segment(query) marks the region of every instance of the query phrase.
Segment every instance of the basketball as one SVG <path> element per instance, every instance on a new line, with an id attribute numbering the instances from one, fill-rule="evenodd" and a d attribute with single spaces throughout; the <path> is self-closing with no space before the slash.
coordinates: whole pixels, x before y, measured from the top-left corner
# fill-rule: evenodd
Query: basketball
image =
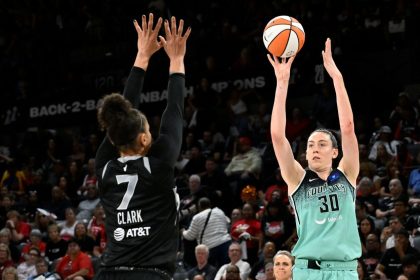
<path id="1" fill-rule="evenodd" d="M 266 26 L 263 33 L 263 41 L 266 48 L 272 55 L 279 57 L 285 58 L 289 57 L 294 56 L 300 51 L 304 44 L 305 40 L 305 34 L 302 24 L 294 18 L 286 15 L 282 15 L 274 18 L 269 21 Z"/>

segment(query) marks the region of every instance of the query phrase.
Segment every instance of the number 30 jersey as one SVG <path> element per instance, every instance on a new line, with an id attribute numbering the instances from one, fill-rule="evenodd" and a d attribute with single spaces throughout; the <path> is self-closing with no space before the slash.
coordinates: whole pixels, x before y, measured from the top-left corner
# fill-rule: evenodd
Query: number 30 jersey
<path id="1" fill-rule="evenodd" d="M 102 259 L 102 266 L 158 267 L 171 271 L 170 267 L 161 267 L 166 263 L 173 263 L 173 255 L 177 250 L 177 243 L 173 241 L 177 233 L 177 206 L 178 196 L 175 191 L 173 169 L 169 164 L 159 159 L 152 157 L 130 156 L 132 157 L 123 157 L 109 161 L 104 167 L 99 179 L 101 201 L 105 209 L 106 219 L 107 247 Z"/>
<path id="2" fill-rule="evenodd" d="M 361 245 L 357 225 L 355 210 L 356 189 L 352 186 L 343 173 L 338 169 L 334 169 L 326 181 L 320 179 L 314 171 L 307 170 L 302 181 L 295 191 L 288 197 L 295 211 L 295 216 L 298 238 L 298 240 L 292 252 L 296 258 L 317 260 L 340 261 L 347 261 L 356 259 L 361 256 Z"/>

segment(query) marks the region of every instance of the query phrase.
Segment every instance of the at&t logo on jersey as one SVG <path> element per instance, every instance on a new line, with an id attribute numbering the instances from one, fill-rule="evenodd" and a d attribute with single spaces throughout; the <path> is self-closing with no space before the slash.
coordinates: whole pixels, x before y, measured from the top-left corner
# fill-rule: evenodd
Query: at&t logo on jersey
<path id="1" fill-rule="evenodd" d="M 114 231 L 114 238 L 116 241 L 120 241 L 124 238 L 125 234 L 125 232 L 123 228 L 116 228 Z"/>
<path id="2" fill-rule="evenodd" d="M 114 231 L 114 238 L 116 241 L 120 241 L 124 239 L 125 238 L 140 237 L 145 236 L 149 236 L 150 232 L 150 226 L 145 226 L 147 227 L 141 227 L 131 228 L 126 231 L 122 228 L 116 228 Z"/>

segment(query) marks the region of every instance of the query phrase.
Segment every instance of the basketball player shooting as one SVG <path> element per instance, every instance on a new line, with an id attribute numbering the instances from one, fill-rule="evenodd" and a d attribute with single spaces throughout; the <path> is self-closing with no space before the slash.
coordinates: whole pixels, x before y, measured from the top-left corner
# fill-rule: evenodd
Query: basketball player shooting
<path id="1" fill-rule="evenodd" d="M 355 213 L 356 181 L 359 171 L 359 157 L 357 140 L 354 129 L 353 115 L 343 78 L 332 57 L 331 42 L 328 38 L 325 43 L 325 49 L 322 53 L 324 67 L 332 79 L 335 91 L 342 142 L 342 157 L 336 169 L 333 168 L 333 160 L 339 156 L 339 143 L 336 137 L 329 129 L 320 128 L 311 133 L 307 141 L 306 154 L 308 168 L 304 169 L 294 158 L 290 144 L 285 136 L 286 116 L 286 100 L 291 66 L 295 57 L 279 59 L 268 54 L 268 59 L 273 67 L 277 82 L 271 122 L 271 132 L 274 149 L 281 170 L 281 174 L 288 186 L 288 193 L 291 204 L 294 208 L 298 236 L 298 240 L 292 252 L 296 259 L 293 274 L 293 280 L 332 279 L 358 279 L 357 270 L 357 260 L 361 255 L 361 246 L 358 233 Z"/>

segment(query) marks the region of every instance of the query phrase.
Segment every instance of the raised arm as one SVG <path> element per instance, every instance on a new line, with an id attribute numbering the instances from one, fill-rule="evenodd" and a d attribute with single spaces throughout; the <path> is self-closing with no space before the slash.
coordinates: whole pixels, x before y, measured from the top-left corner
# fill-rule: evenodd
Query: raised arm
<path id="1" fill-rule="evenodd" d="M 181 19 L 177 28 L 176 18 L 172 16 L 170 24 L 166 19 L 164 25 L 165 33 L 165 37 L 159 36 L 162 45 L 170 60 L 169 74 L 168 95 L 167 105 L 163 113 L 159 133 L 159 137 L 151 148 L 150 153 L 166 161 L 171 165 L 174 165 L 178 157 L 181 147 L 182 142 L 183 122 L 184 101 L 185 91 L 185 72 L 184 59 L 186 52 L 186 43 L 191 31 L 191 27 L 187 29 L 183 35 L 184 21 Z"/>
<path id="2" fill-rule="evenodd" d="M 140 96 L 143 85 L 145 72 L 147 69 L 151 56 L 162 47 L 162 42 L 158 40 L 158 34 L 162 24 L 162 18 L 159 18 L 154 29 L 153 27 L 154 17 L 151 12 L 147 21 L 145 15 L 142 16 L 141 27 L 135 19 L 133 22 L 138 36 L 137 45 L 137 52 L 133 67 L 127 80 L 126 86 L 124 90 L 124 97 L 132 103 L 134 108 L 139 108 Z"/>
<path id="3" fill-rule="evenodd" d="M 359 155 L 357 138 L 355 133 L 354 126 L 353 114 L 351 106 L 345 86 L 342 74 L 337 67 L 332 57 L 331 45 L 331 41 L 328 37 L 325 43 L 325 49 L 322 53 L 324 66 L 331 78 L 332 78 L 336 94 L 336 98 L 342 142 L 342 148 L 343 156 L 339 164 L 339 168 L 345 173 L 347 177 L 354 186 L 356 186 L 356 181 L 359 171 Z"/>
<path id="4" fill-rule="evenodd" d="M 280 168 L 282 176 L 288 186 L 288 190 L 289 194 L 293 192 L 304 175 L 304 169 L 295 159 L 289 142 L 285 135 L 286 121 L 286 100 L 287 96 L 291 65 L 293 64 L 294 57 L 290 57 L 287 62 L 284 57 L 280 62 L 277 57 L 267 56 L 274 69 L 277 84 L 271 119 L 271 136 L 274 149 Z"/>
<path id="5" fill-rule="evenodd" d="M 137 52 L 133 66 L 129 75 L 127 81 L 123 94 L 125 98 L 131 102 L 134 108 L 138 108 L 140 100 L 140 96 L 143 86 L 145 72 L 147 69 L 149 61 L 152 55 L 162 47 L 162 43 L 157 39 L 159 30 L 162 24 L 162 19 L 159 18 L 154 29 L 153 26 L 154 17 L 152 13 L 149 14 L 149 18 L 147 21 L 145 15 L 142 16 L 142 20 L 141 27 L 135 19 L 133 23 L 138 36 L 137 43 Z M 118 156 L 117 149 L 112 144 L 106 136 L 98 149 L 96 156 L 95 163 L 97 170 L 101 169 L 108 161 Z"/>

